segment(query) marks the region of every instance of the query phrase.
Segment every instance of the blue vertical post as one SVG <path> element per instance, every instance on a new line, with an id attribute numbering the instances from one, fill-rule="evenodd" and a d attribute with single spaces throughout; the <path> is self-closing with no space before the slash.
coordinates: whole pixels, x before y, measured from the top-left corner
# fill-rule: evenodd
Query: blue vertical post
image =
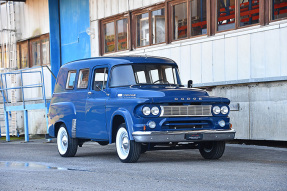
<path id="1" fill-rule="evenodd" d="M 249 11 L 253 10 L 252 9 L 252 0 L 249 0 Z M 252 15 L 250 16 L 249 14 L 249 24 L 252 24 Z"/>
<path id="2" fill-rule="evenodd" d="M 28 122 L 28 111 L 26 110 L 24 110 L 24 123 L 25 137 L 25 142 L 29 142 L 29 137 Z"/>
<path id="3" fill-rule="evenodd" d="M 8 112 L 6 110 L 4 111 L 5 119 L 6 133 L 6 141 L 9 142 L 10 141 L 9 126 Z"/>

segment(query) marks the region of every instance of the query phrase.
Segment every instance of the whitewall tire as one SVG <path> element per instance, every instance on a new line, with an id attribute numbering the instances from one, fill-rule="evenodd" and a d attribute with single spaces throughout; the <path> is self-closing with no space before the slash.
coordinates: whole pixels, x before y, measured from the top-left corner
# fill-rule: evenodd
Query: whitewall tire
<path id="1" fill-rule="evenodd" d="M 75 156 L 76 152 L 77 152 L 78 144 L 78 140 L 70 137 L 64 124 L 62 125 L 61 125 L 57 135 L 57 143 L 59 154 L 63 157 L 70 157 Z"/>

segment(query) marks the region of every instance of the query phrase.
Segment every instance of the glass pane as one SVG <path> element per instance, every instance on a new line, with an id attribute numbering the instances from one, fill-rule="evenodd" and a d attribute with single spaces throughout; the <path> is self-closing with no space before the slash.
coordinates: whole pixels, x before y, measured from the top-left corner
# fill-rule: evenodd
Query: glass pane
<path id="1" fill-rule="evenodd" d="M 136 84 L 135 79 L 134 72 L 133 74 L 132 66 L 130 65 L 121 65 L 123 66 L 118 66 L 114 68 L 111 72 L 111 77 L 110 86 L 113 87 L 123 86 L 130 85 L 134 85 Z"/>
<path id="2" fill-rule="evenodd" d="M 187 5 L 186 3 L 182 3 L 173 6 L 173 25 L 174 29 L 173 32 L 173 36 L 174 40 L 180 39 L 182 38 L 186 38 L 187 36 Z"/>
<path id="3" fill-rule="evenodd" d="M 29 66 L 28 51 L 28 43 L 26 42 L 22 44 L 21 45 L 21 68 L 25 68 Z"/>
<path id="4" fill-rule="evenodd" d="M 206 0 L 192 0 L 191 3 L 191 36 L 201 35 L 203 34 L 207 34 L 207 29 L 206 10 Z"/>
<path id="5" fill-rule="evenodd" d="M 235 0 L 217 0 L 217 11 L 218 21 L 217 23 L 218 31 L 222 31 L 231 29 L 235 28 Z"/>
<path id="6" fill-rule="evenodd" d="M 101 69 L 96 69 L 94 79 L 93 89 L 96 91 L 103 90 L 101 89 L 106 89 L 106 86 L 108 74 L 108 68 L 99 68 Z"/>
<path id="7" fill-rule="evenodd" d="M 154 69 L 156 70 L 151 70 L 150 73 L 153 83 L 154 82 L 159 80 L 159 75 L 158 71 L 159 73 L 158 69 Z"/>
<path id="8" fill-rule="evenodd" d="M 84 70 L 80 70 L 79 75 L 78 81 L 78 85 L 77 88 L 82 88 L 80 89 L 84 88 L 87 88 L 88 84 L 89 74 L 89 69 L 82 69 Z"/>
<path id="9" fill-rule="evenodd" d="M 20 46 L 21 45 L 17 44 L 17 68 L 20 69 L 21 68 L 21 64 L 19 63 L 21 63 L 20 58 Z"/>
<path id="10" fill-rule="evenodd" d="M 149 17 L 148 13 L 146 13 L 137 16 L 137 47 L 149 45 Z"/>
<path id="11" fill-rule="evenodd" d="M 104 28 L 105 44 L 105 53 L 111 52 L 115 51 L 115 29 L 114 22 L 109 22 L 111 23 L 104 24 Z"/>
<path id="12" fill-rule="evenodd" d="M 160 10 L 152 11 L 152 37 L 153 39 L 152 43 L 155 44 L 165 42 L 165 9 L 158 9 Z"/>
<path id="13" fill-rule="evenodd" d="M 66 86 L 66 89 L 73 89 L 74 87 L 75 80 L 76 76 L 76 71 L 69 71 L 68 74 Z"/>
<path id="14" fill-rule="evenodd" d="M 48 38 L 43 40 L 42 41 L 42 64 L 45 65 L 50 64 L 50 57 L 49 53 L 50 55 L 49 44 L 49 40 Z"/>
<path id="15" fill-rule="evenodd" d="M 273 0 L 272 9 L 272 19 L 276 19 L 285 18 L 287 17 L 287 0 Z"/>
<path id="16" fill-rule="evenodd" d="M 40 58 L 40 41 L 35 41 L 33 42 L 32 43 L 32 66 L 37 66 L 41 65 Z"/>
<path id="17" fill-rule="evenodd" d="M 242 0 L 240 6 L 240 26 L 244 26 L 253 24 L 258 23 L 259 23 L 259 0 L 256 1 L 252 0 Z"/>
<path id="18" fill-rule="evenodd" d="M 117 38 L 118 48 L 119 52 L 121 50 L 126 50 L 128 47 L 128 19 L 124 18 L 126 19 L 118 20 L 117 23 Z"/>

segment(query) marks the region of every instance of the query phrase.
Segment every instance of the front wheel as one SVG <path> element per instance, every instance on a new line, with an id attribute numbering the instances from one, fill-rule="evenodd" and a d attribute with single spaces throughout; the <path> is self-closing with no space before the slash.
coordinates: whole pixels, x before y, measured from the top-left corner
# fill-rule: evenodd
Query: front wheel
<path id="1" fill-rule="evenodd" d="M 225 142 L 223 141 L 216 141 L 212 142 L 204 142 L 200 144 L 200 149 L 199 147 L 200 154 L 201 154 L 203 158 L 208 159 L 217 159 L 221 158 L 225 150 Z"/>
<path id="2" fill-rule="evenodd" d="M 125 124 L 121 124 L 117 132 L 116 139 L 116 148 L 118 156 L 121 162 L 127 163 L 131 163 L 135 162 L 139 159 L 141 152 L 141 144 L 136 142 L 132 140 L 129 140 L 128 133 L 126 129 L 126 125 Z"/>
<path id="3" fill-rule="evenodd" d="M 71 157 L 75 156 L 76 152 L 77 152 L 78 144 L 78 140 L 70 137 L 66 129 L 65 125 L 61 125 L 57 135 L 57 143 L 59 154 L 63 157 Z"/>

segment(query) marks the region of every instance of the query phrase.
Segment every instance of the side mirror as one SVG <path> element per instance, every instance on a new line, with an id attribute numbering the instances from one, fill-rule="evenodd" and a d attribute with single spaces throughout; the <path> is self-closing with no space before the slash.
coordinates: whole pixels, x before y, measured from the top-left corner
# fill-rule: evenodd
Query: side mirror
<path id="1" fill-rule="evenodd" d="M 191 88 L 192 88 L 193 84 L 193 81 L 192 80 L 188 80 L 188 86 L 186 87 Z"/>

